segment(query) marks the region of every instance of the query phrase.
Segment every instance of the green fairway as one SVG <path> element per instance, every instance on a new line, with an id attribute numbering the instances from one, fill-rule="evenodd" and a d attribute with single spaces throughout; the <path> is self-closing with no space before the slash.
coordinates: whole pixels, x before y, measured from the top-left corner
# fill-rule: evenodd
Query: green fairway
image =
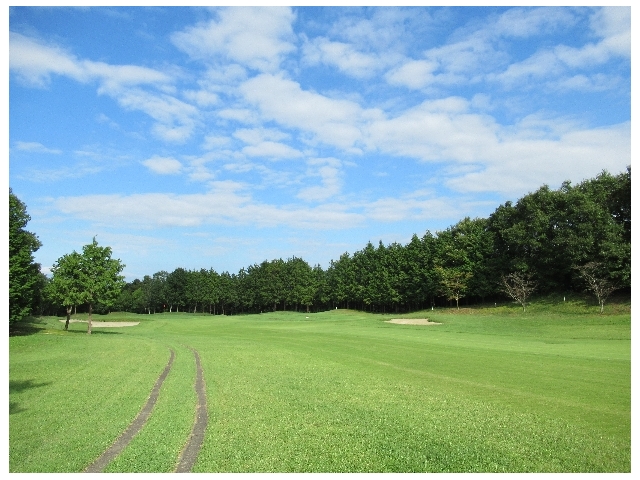
<path id="1" fill-rule="evenodd" d="M 630 472 L 630 446 L 630 313 L 623 307 L 619 313 L 599 315 L 540 304 L 523 315 L 512 309 L 438 310 L 403 316 L 409 318 L 428 318 L 442 325 L 423 326 L 390 324 L 384 321 L 398 316 L 338 310 L 314 314 L 286 312 L 242 316 L 110 314 L 105 320 L 141 321 L 136 327 L 94 329 L 94 335 L 84 335 L 86 324 L 73 323 L 65 333 L 58 319 L 46 318 L 36 332 L 10 338 L 10 472 L 80 472 L 118 437 L 140 410 L 169 357 L 170 347 L 177 357 L 146 426 L 107 468 L 107 472 L 172 472 L 191 431 L 195 413 L 195 361 L 189 346 L 199 352 L 205 376 L 209 422 L 194 472 Z"/>

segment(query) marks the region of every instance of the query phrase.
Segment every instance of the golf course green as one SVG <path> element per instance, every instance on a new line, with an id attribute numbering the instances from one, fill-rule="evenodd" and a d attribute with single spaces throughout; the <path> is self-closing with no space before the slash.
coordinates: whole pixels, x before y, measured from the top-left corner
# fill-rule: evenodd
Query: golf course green
<path id="1" fill-rule="evenodd" d="M 58 317 L 35 318 L 28 328 L 9 338 L 9 472 L 82 472 L 113 444 L 139 414 L 174 351 L 171 367 L 146 424 L 106 467 L 104 472 L 173 472 L 190 437 L 196 416 L 196 351 L 202 366 L 208 423 L 192 472 L 631 472 L 631 345 L 630 304 L 610 305 L 603 316 L 594 309 L 558 304 L 533 303 L 524 314 L 516 307 L 445 309 L 401 315 L 384 315 L 345 310 L 316 313 L 277 312 L 257 315 L 217 316 L 179 313 L 148 315 L 114 313 L 93 318 L 113 322 L 140 322 L 135 326 L 103 328 L 95 321 L 92 335 L 86 335 L 86 322 L 71 323 L 67 332 Z M 395 324 L 387 321 L 396 318 L 428 319 L 438 325 Z"/>

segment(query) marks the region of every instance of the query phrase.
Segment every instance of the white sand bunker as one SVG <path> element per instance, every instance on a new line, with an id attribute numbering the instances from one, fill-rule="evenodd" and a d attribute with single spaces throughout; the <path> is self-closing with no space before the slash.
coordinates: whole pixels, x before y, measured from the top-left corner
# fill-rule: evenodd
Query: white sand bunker
<path id="1" fill-rule="evenodd" d="M 428 319 L 412 319 L 407 318 L 403 319 L 392 319 L 387 321 L 387 323 L 403 324 L 418 325 L 441 325 L 441 323 L 433 322 L 432 322 Z"/>
<path id="2" fill-rule="evenodd" d="M 92 321 L 92 328 L 109 327 L 123 327 L 136 326 L 141 322 L 112 322 Z M 71 319 L 69 323 L 88 323 L 88 320 L 83 320 Z M 64 319 L 59 322 L 67 322 Z"/>

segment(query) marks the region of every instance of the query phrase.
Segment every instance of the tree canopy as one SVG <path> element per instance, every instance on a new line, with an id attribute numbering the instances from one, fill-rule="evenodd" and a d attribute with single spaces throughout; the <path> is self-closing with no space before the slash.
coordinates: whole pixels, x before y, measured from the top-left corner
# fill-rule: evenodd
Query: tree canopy
<path id="1" fill-rule="evenodd" d="M 33 254 L 42 245 L 35 234 L 24 229 L 31 218 L 27 212 L 25 204 L 14 195 L 10 187 L 9 192 L 9 321 L 10 325 L 20 320 L 31 313 L 36 299 L 36 292 L 41 282 L 40 275 L 40 265 L 34 262 Z"/>
<path id="2" fill-rule="evenodd" d="M 89 316 L 87 333 L 91 335 L 93 309 L 98 302 L 108 308 L 114 304 L 125 284 L 124 277 L 120 275 L 124 267 L 120 260 L 111 258 L 112 251 L 110 247 L 100 247 L 94 237 L 92 243 L 84 246 L 81 254 L 74 251 L 70 254 L 61 257 L 52 268 L 53 276 L 50 286 L 51 295 L 70 311 L 70 305 L 88 304 Z"/>
<path id="3" fill-rule="evenodd" d="M 129 283 L 114 301 L 116 288 L 106 288 L 101 295 L 75 297 L 59 302 L 110 305 L 117 309 L 140 312 L 185 311 L 229 314 L 282 310 L 306 311 L 339 308 L 353 308 L 377 312 L 417 310 L 423 308 L 511 298 L 524 307 L 535 286 L 535 294 L 578 292 L 586 288 L 595 293 L 601 306 L 613 287 L 629 289 L 631 280 L 630 260 L 631 252 L 631 173 L 629 167 L 626 172 L 615 176 L 606 172 L 576 185 L 566 182 L 556 191 L 545 185 L 514 202 L 509 201 L 497 207 L 488 218 L 465 218 L 445 230 L 414 235 L 406 245 L 368 242 L 362 249 L 352 253 L 346 252 L 331 262 L 326 270 L 319 265 L 311 266 L 304 259 L 296 257 L 267 260 L 242 268 L 237 273 L 217 272 L 212 268 L 191 270 L 177 268 L 171 272 L 160 271 Z M 109 264 L 110 250 L 101 250 L 95 242 L 84 249 L 81 258 L 92 252 L 104 260 L 103 270 L 117 276 L 115 264 Z M 587 266 L 597 265 L 598 290 L 594 292 L 592 272 Z M 89 285 L 88 273 L 77 282 Z M 71 262 L 75 258 L 72 254 L 66 261 Z"/>

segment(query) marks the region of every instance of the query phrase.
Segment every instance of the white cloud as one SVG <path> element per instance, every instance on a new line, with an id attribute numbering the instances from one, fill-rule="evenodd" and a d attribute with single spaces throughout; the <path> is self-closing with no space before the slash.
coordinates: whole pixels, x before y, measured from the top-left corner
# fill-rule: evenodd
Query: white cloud
<path id="1" fill-rule="evenodd" d="M 100 80 L 106 88 L 112 89 L 118 87 L 146 84 L 166 84 L 173 81 L 167 74 L 149 68 L 133 65 L 110 65 L 105 63 L 86 60 L 81 61 L 73 55 L 54 45 L 47 45 L 34 39 L 15 32 L 10 32 L 10 69 L 17 73 L 22 79 L 34 85 L 43 86 L 49 82 L 51 74 L 55 74 L 69 77 L 84 83 L 93 80 Z"/>
<path id="2" fill-rule="evenodd" d="M 287 139 L 291 136 L 279 130 L 261 127 L 262 128 L 242 129 L 237 129 L 233 134 L 233 136 L 248 144 L 255 145 L 267 141 L 279 141 Z"/>
<path id="3" fill-rule="evenodd" d="M 595 34 L 606 39 L 614 39 L 621 35 L 625 37 L 629 34 L 631 23 L 631 8 L 628 6 L 620 7 L 603 7 L 598 9 L 591 17 L 591 26 Z M 630 55 L 630 46 L 625 40 L 621 54 Z"/>
<path id="4" fill-rule="evenodd" d="M 410 195 L 405 195 L 399 198 L 389 197 L 385 197 L 365 205 L 365 211 L 368 217 L 376 221 L 387 222 L 394 222 L 406 220 L 423 220 L 442 218 L 454 217 L 461 211 L 459 203 L 453 202 L 449 199 L 439 198 L 414 198 Z"/>
<path id="5" fill-rule="evenodd" d="M 215 93 L 205 90 L 201 90 L 197 91 L 193 90 L 188 90 L 183 92 L 184 96 L 190 101 L 196 103 L 202 107 L 209 107 L 215 105 L 219 103 L 219 97 Z"/>
<path id="6" fill-rule="evenodd" d="M 437 63 L 423 60 L 413 60 L 407 62 L 395 69 L 387 73 L 385 77 L 390 84 L 395 85 L 402 85 L 412 89 L 420 89 L 431 83 L 435 80 L 433 73 L 438 67 Z"/>
<path id="7" fill-rule="evenodd" d="M 343 184 L 342 173 L 342 162 L 334 158 L 315 158 L 307 161 L 308 168 L 307 173 L 308 178 L 320 177 L 321 181 L 321 185 L 315 185 L 301 189 L 297 197 L 305 201 L 311 202 L 324 201 L 329 199 L 340 193 Z"/>
<path id="8" fill-rule="evenodd" d="M 297 158 L 303 155 L 300 151 L 286 144 L 281 142 L 281 140 L 286 140 L 291 136 L 279 130 L 264 128 L 257 128 L 253 129 L 238 129 L 232 135 L 249 145 L 242 149 L 242 153 L 251 157 L 267 157 L 273 159 L 282 159 Z"/>
<path id="9" fill-rule="evenodd" d="M 304 155 L 300 151 L 282 143 L 276 142 L 266 141 L 253 145 L 247 146 L 242 149 L 242 152 L 248 156 L 253 157 L 265 157 L 277 160 L 282 159 L 298 158 Z"/>
<path id="10" fill-rule="evenodd" d="M 560 78 L 558 80 L 548 83 L 549 87 L 559 91 L 571 91 L 594 92 L 609 90 L 620 86 L 622 80 L 618 77 L 614 77 L 603 74 L 596 74 L 588 76 L 583 74 L 578 74 L 570 77 Z"/>
<path id="11" fill-rule="evenodd" d="M 585 178 L 594 177 L 604 169 L 614 173 L 622 170 L 631 162 L 630 145 L 630 125 L 629 122 L 609 127 L 593 129 L 572 129 L 560 134 L 555 138 L 529 138 L 517 136 L 505 136 L 504 140 L 485 153 L 486 158 L 482 163 L 486 166 L 482 171 L 469 173 L 446 181 L 449 187 L 462 192 L 487 192 L 492 191 L 515 195 L 538 188 L 542 184 L 559 185 L 563 180 L 572 179 L 579 181 L 583 178 L 576 179 L 576 171 Z"/>
<path id="12" fill-rule="evenodd" d="M 163 175 L 169 175 L 181 173 L 183 165 L 177 160 L 173 158 L 167 157 L 163 157 L 155 156 L 142 162 L 145 166 L 155 173 Z"/>
<path id="13" fill-rule="evenodd" d="M 98 78 L 103 82 L 104 88 L 109 89 L 121 88 L 127 86 L 134 86 L 146 84 L 157 85 L 168 84 L 172 82 L 172 79 L 164 73 L 145 67 L 134 65 L 111 65 L 101 62 L 95 62 L 86 60 L 81 63 L 88 78 Z"/>
<path id="14" fill-rule="evenodd" d="M 561 44 L 554 47 L 540 50 L 521 62 L 513 63 L 502 73 L 492 76 L 496 79 L 508 85 L 516 85 L 529 79 L 551 78 L 561 76 L 566 76 L 569 71 L 577 69 L 591 69 L 606 63 L 615 57 L 630 58 L 631 37 L 630 28 L 630 7 L 606 7 L 597 10 L 591 17 L 591 22 L 594 33 L 603 38 L 598 43 L 589 43 L 580 47 L 573 47 Z M 584 82 L 578 82 L 577 87 L 582 89 Z"/>
<path id="15" fill-rule="evenodd" d="M 16 177 L 30 182 L 43 183 L 51 183 L 67 179 L 75 179 L 90 175 L 94 175 L 103 171 L 103 167 L 97 165 L 82 163 L 74 165 L 51 169 L 43 169 L 37 168 L 31 169 L 25 174 L 21 174 Z"/>
<path id="16" fill-rule="evenodd" d="M 193 58 L 209 61 L 222 57 L 260 71 L 276 71 L 285 55 L 295 49 L 291 41 L 293 37 L 292 23 L 296 17 L 289 7 L 276 8 L 272 7 L 231 7 L 218 10 L 218 18 L 173 34 L 171 38 L 174 44 Z"/>
<path id="17" fill-rule="evenodd" d="M 495 37 L 499 36 L 516 37 L 528 37 L 543 34 L 547 34 L 558 28 L 564 28 L 575 23 L 575 16 L 566 9 L 562 8 L 553 8 L 544 7 L 540 8 L 511 8 L 500 15 L 494 22 L 487 25 L 483 29 L 487 34 Z"/>
<path id="18" fill-rule="evenodd" d="M 304 60 L 311 64 L 321 63 L 337 67 L 341 71 L 346 74 L 358 78 L 367 78 L 373 76 L 379 69 L 384 68 L 384 64 L 378 56 L 364 53 L 357 51 L 353 45 L 341 42 L 331 41 L 324 37 L 318 37 L 304 45 L 303 52 L 305 56 Z"/>
<path id="19" fill-rule="evenodd" d="M 298 83 L 281 77 L 268 74 L 263 74 L 249 80 L 241 85 L 240 90 L 246 101 L 258 107 L 263 117 L 268 120 L 274 120 L 287 127 L 299 129 L 312 133 L 321 141 L 343 148 L 350 148 L 361 139 L 360 123 L 365 119 L 367 114 L 375 116 L 375 112 L 366 112 L 356 103 L 352 101 L 339 99 L 332 99 L 319 94 L 303 90 Z"/>
<path id="20" fill-rule="evenodd" d="M 415 90 L 433 85 L 451 86 L 489 80 L 498 80 L 508 86 L 519 86 L 523 81 L 562 76 L 568 69 L 589 68 L 605 63 L 615 56 L 630 57 L 630 24 L 628 7 L 613 7 L 596 10 L 591 19 L 593 31 L 603 40 L 578 47 L 559 45 L 538 50 L 524 60 L 510 63 L 510 56 L 501 44 L 509 38 L 526 38 L 538 35 L 545 35 L 575 25 L 577 17 L 571 10 L 560 8 L 512 8 L 493 18 L 489 17 L 480 25 L 461 28 L 451 42 L 431 48 L 424 52 L 424 58 L 405 59 L 387 73 L 386 78 L 391 85 L 402 85 Z"/>
<path id="21" fill-rule="evenodd" d="M 196 119 L 199 114 L 198 108 L 165 94 L 154 94 L 138 88 L 122 89 L 113 90 L 101 87 L 98 92 L 107 94 L 115 98 L 124 109 L 142 111 L 157 121 L 153 128 L 153 132 L 160 138 L 166 141 L 181 143 L 190 138 L 196 125 Z"/>
<path id="22" fill-rule="evenodd" d="M 200 182 L 209 181 L 215 178 L 215 174 L 206 166 L 215 158 L 213 154 L 209 153 L 201 157 L 192 157 L 188 158 L 189 165 L 187 170 L 189 175 L 189 180 Z"/>
<path id="23" fill-rule="evenodd" d="M 212 150 L 217 149 L 228 146 L 230 143 L 229 137 L 218 135 L 213 134 L 205 136 L 204 141 L 202 148 L 206 150 Z"/>
<path id="24" fill-rule="evenodd" d="M 234 121 L 246 124 L 255 124 L 259 123 L 259 119 L 257 114 L 255 111 L 245 108 L 226 108 L 218 111 L 218 116 L 223 119 L 228 120 Z"/>
<path id="25" fill-rule="evenodd" d="M 38 142 L 31 142 L 15 141 L 15 147 L 17 150 L 38 153 L 57 154 L 61 154 L 63 150 L 49 148 Z"/>
<path id="26" fill-rule="evenodd" d="M 150 68 L 133 65 L 111 65 L 101 62 L 81 60 L 57 47 L 47 45 L 17 33 L 10 32 L 10 69 L 24 81 L 36 86 L 45 86 L 50 80 L 51 74 L 64 75 L 83 83 L 94 81 L 98 82 L 98 94 L 105 94 L 115 99 L 125 109 L 142 111 L 157 121 L 152 130 L 159 138 L 171 142 L 183 142 L 192 135 L 199 112 L 194 106 L 181 101 L 170 94 L 175 90 L 171 85 L 172 77 L 164 73 Z M 144 90 L 143 86 L 156 87 L 160 92 Z"/>
<path id="27" fill-rule="evenodd" d="M 208 193 L 179 195 L 159 193 L 155 194 L 113 195 L 94 195 L 74 197 L 62 197 L 54 200 L 53 207 L 65 214 L 89 221 L 100 219 L 101 224 L 120 224 L 133 225 L 143 228 L 151 228 L 171 226 L 192 227 L 204 224 L 253 225 L 260 227 L 286 226 L 295 228 L 314 229 L 332 229 L 349 228 L 359 224 L 365 219 L 362 215 L 348 212 L 344 205 L 326 204 L 311 208 L 288 205 L 279 206 L 255 202 L 250 196 L 239 194 L 240 185 L 234 182 L 212 182 L 212 191 Z"/>
<path id="28" fill-rule="evenodd" d="M 388 154 L 411 157 L 426 161 L 448 161 L 467 162 L 485 158 L 483 153 L 496 143 L 498 127 L 490 116 L 468 113 L 468 102 L 458 97 L 451 97 L 440 100 L 427 101 L 392 118 L 372 122 L 368 129 L 367 142 L 369 148 L 379 150 Z"/>
<path id="29" fill-rule="evenodd" d="M 49 83 L 51 74 L 64 75 L 79 81 L 86 81 L 87 73 L 78 62 L 75 57 L 58 47 L 45 45 L 33 39 L 15 32 L 10 32 L 9 57 L 9 66 L 23 81 L 35 86 L 44 87 Z"/>

